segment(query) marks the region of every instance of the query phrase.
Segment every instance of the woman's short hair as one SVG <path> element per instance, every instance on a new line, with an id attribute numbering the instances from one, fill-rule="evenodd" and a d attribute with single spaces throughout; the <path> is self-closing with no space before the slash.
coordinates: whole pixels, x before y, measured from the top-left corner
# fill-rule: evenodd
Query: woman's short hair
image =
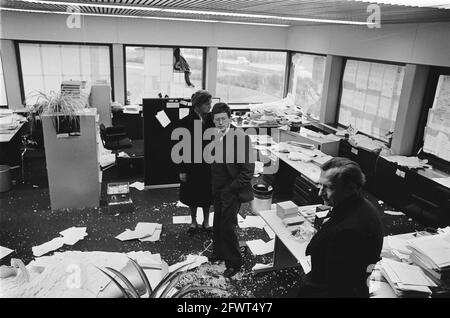
<path id="1" fill-rule="evenodd" d="M 199 90 L 193 94 L 191 98 L 192 106 L 195 107 L 199 107 L 208 102 L 212 97 L 212 96 L 208 91 L 204 90 Z"/>
<path id="2" fill-rule="evenodd" d="M 326 171 L 334 168 L 338 168 L 338 172 L 336 173 L 335 178 L 341 180 L 344 184 L 348 184 L 353 183 L 359 188 L 363 186 L 365 182 L 365 176 L 360 167 L 359 164 L 349 159 L 341 157 L 335 157 L 330 160 L 321 166 L 321 170 Z M 333 183 L 338 180 L 332 180 Z"/>
<path id="3" fill-rule="evenodd" d="M 214 105 L 211 112 L 212 112 L 212 114 L 213 118 L 215 114 L 224 113 L 226 113 L 230 119 L 231 117 L 231 110 L 229 106 L 226 103 L 220 102 Z"/>

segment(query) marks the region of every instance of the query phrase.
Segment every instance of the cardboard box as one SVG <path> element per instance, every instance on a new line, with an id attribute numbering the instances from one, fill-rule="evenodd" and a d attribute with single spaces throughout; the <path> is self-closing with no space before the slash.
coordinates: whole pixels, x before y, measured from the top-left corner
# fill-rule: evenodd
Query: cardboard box
<path id="1" fill-rule="evenodd" d="M 294 203 L 291 201 L 283 201 L 285 202 L 280 202 L 276 204 L 277 216 L 282 219 L 289 217 L 297 216 L 298 214 L 298 206 Z"/>

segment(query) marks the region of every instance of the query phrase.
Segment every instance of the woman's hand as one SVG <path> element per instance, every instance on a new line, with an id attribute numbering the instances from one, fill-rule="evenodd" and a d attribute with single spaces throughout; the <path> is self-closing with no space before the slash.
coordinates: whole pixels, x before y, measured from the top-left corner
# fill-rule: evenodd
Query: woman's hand
<path id="1" fill-rule="evenodd" d="M 185 182 L 187 181 L 187 177 L 186 173 L 180 173 L 179 176 L 179 178 L 181 182 Z"/>

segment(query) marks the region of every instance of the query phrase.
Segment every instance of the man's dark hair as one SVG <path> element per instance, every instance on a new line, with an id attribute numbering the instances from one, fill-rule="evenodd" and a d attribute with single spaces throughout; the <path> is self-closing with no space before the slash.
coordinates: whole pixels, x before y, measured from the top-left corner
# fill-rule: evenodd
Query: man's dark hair
<path id="1" fill-rule="evenodd" d="M 193 94 L 191 98 L 192 106 L 195 107 L 199 107 L 208 102 L 212 97 L 212 96 L 208 91 L 204 90 L 199 90 Z"/>
<path id="2" fill-rule="evenodd" d="M 224 113 L 226 113 L 230 119 L 231 117 L 231 110 L 229 106 L 226 103 L 220 102 L 214 105 L 211 112 L 212 112 L 212 114 L 213 118 L 215 114 Z"/>
<path id="3" fill-rule="evenodd" d="M 326 171 L 337 167 L 338 171 L 335 176 L 335 180 L 332 180 L 333 183 L 339 179 L 345 184 L 354 183 L 358 189 L 364 185 L 365 181 L 365 176 L 360 167 L 359 164 L 349 159 L 341 157 L 335 157 L 330 160 L 321 166 L 322 171 Z"/>

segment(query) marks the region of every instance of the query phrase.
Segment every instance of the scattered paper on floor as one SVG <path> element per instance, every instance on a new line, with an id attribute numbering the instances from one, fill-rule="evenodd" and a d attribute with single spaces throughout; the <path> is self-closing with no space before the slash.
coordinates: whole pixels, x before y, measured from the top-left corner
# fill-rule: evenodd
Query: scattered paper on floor
<path id="1" fill-rule="evenodd" d="M 176 207 L 179 207 L 188 208 L 188 206 L 184 204 L 180 201 L 177 201 Z"/>
<path id="2" fill-rule="evenodd" d="M 189 224 L 193 223 L 191 221 L 192 219 L 190 215 L 184 215 L 180 216 L 173 216 L 173 224 Z M 204 217 L 203 216 L 203 211 L 200 207 L 197 210 L 196 221 L 197 219 L 197 224 L 202 225 Z M 214 217 L 214 213 L 210 211 L 209 216 L 209 226 L 213 226 Z"/>
<path id="3" fill-rule="evenodd" d="M 385 210 L 384 213 L 390 215 L 396 216 L 400 216 L 405 215 L 403 212 L 395 211 L 393 211 Z"/>
<path id="4" fill-rule="evenodd" d="M 272 263 L 266 264 L 257 263 L 253 266 L 252 271 L 256 271 L 265 269 L 269 269 L 273 267 L 273 264 Z"/>
<path id="5" fill-rule="evenodd" d="M 1 259 L 5 257 L 14 251 L 14 250 L 1 246 L 0 247 L 0 259 Z"/>
<path id="6" fill-rule="evenodd" d="M 86 227 L 72 227 L 60 232 L 62 236 L 53 239 L 47 242 L 37 246 L 32 247 L 33 255 L 38 257 L 46 254 L 52 251 L 54 251 L 62 247 L 64 244 L 69 245 L 73 245 L 87 236 Z"/>
<path id="7" fill-rule="evenodd" d="M 153 235 L 158 225 L 158 223 L 141 222 L 136 225 L 135 230 L 126 229 L 126 230 L 115 237 L 115 238 L 120 240 L 123 241 L 137 239 L 145 238 Z"/>
<path id="8" fill-rule="evenodd" d="M 162 231 L 162 224 L 158 224 L 153 234 L 150 236 L 138 239 L 142 242 L 154 242 L 160 240 L 160 236 Z"/>
<path id="9" fill-rule="evenodd" d="M 246 243 L 254 255 L 264 255 L 274 251 L 274 240 L 271 240 L 265 243 L 262 239 L 259 239 L 255 240 L 247 241 Z"/>
<path id="10" fill-rule="evenodd" d="M 203 264 L 204 263 L 208 262 L 208 258 L 205 256 L 198 255 L 194 255 L 190 254 L 191 255 L 188 255 L 185 261 L 179 262 L 169 266 L 169 272 L 172 272 L 186 264 L 192 264 L 190 265 L 185 267 L 182 271 L 184 271 L 192 269 L 197 267 Z"/>

